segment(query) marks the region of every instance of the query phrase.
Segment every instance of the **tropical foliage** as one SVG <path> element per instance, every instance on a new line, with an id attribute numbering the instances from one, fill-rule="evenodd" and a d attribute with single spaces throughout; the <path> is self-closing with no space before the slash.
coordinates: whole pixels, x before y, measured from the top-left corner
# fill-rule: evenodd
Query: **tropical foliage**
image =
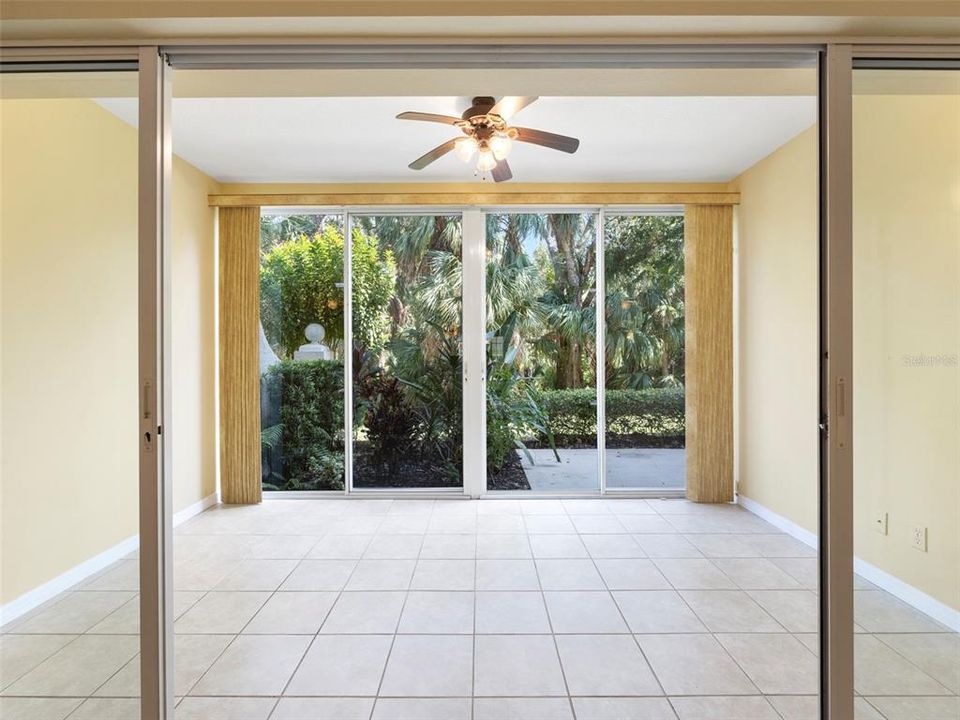
<path id="1" fill-rule="evenodd" d="M 356 217 L 352 240 L 354 431 L 354 483 L 372 485 L 459 484 L 462 475 L 461 230 L 459 218 L 440 216 Z M 557 448 L 585 443 L 596 430 L 597 215 L 588 213 L 516 214 L 488 214 L 486 279 L 488 472 L 494 476 L 532 446 Z M 605 226 L 605 344 L 601 356 L 607 381 L 608 444 L 683 446 L 683 226 L 681 216 L 609 216 Z M 284 358 L 302 343 L 303 328 L 312 321 L 324 324 L 337 357 L 343 359 L 342 326 L 343 238 L 339 223 L 321 215 L 265 217 L 262 226 L 262 318 L 267 339 Z M 295 483 L 321 484 L 342 470 L 342 438 L 327 430 L 329 438 L 311 434 L 313 445 L 329 450 L 296 457 L 281 475 L 296 474 Z M 298 404 L 281 418 L 284 453 L 303 412 L 300 389 L 288 396 Z M 268 433 L 265 425 L 265 453 L 272 452 Z M 324 403 L 329 395 L 317 394 L 312 402 Z"/>

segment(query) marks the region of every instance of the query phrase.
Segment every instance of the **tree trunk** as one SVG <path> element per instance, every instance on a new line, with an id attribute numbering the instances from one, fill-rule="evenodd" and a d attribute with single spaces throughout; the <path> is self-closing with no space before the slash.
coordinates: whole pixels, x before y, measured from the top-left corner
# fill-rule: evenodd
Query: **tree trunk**
<path id="1" fill-rule="evenodd" d="M 558 338 L 558 347 L 556 363 L 556 369 L 555 388 L 560 389 L 574 389 L 583 387 L 583 369 L 581 363 L 581 348 L 579 344 L 562 338 Z"/>

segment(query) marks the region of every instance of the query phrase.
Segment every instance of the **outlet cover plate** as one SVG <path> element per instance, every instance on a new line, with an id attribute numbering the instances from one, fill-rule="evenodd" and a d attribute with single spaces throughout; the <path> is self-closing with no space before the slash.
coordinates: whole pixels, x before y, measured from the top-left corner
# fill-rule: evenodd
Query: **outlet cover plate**
<path id="1" fill-rule="evenodd" d="M 922 552 L 927 552 L 927 528 L 922 526 L 914 526 L 911 531 L 911 546 L 915 549 Z"/>

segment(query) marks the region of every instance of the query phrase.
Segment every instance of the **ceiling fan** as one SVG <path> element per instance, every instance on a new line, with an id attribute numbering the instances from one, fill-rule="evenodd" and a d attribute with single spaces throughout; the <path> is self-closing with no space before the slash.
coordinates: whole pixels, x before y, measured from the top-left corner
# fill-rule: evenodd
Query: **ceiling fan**
<path id="1" fill-rule="evenodd" d="M 480 173 L 490 172 L 495 182 L 508 180 L 513 176 L 507 160 L 513 141 L 529 143 L 572 154 L 579 148 L 579 139 L 535 129 L 513 126 L 507 123 L 515 114 L 538 99 L 534 97 L 507 96 L 498 100 L 488 96 L 479 96 L 472 99 L 472 105 L 459 117 L 430 113 L 408 111 L 398 114 L 397 119 L 435 122 L 453 126 L 461 130 L 464 136 L 448 140 L 409 164 L 412 170 L 421 170 L 436 160 L 453 150 L 463 162 L 469 162 L 476 152 L 478 156 L 476 168 Z"/>

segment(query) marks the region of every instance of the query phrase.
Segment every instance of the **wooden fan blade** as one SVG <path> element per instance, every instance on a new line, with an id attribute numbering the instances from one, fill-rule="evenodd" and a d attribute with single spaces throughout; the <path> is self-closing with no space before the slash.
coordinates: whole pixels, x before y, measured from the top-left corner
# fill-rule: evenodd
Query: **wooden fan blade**
<path id="1" fill-rule="evenodd" d="M 516 138 L 517 141 L 540 145 L 549 148 L 569 153 L 573 153 L 577 151 L 580 141 L 576 138 L 571 137 L 529 128 L 514 127 L 518 134 Z"/>
<path id="2" fill-rule="evenodd" d="M 454 138 L 434 148 L 409 164 L 409 167 L 414 170 L 420 170 L 449 152 L 454 149 L 454 146 L 458 138 Z"/>
<path id="3" fill-rule="evenodd" d="M 506 159 L 504 159 L 499 161 L 492 171 L 492 176 L 495 182 L 502 182 L 512 178 L 512 172 L 508 164 Z"/>
<path id="4" fill-rule="evenodd" d="M 491 109 L 488 113 L 498 115 L 506 120 L 510 118 L 521 110 L 537 100 L 537 96 L 530 97 L 514 96 L 508 96 L 500 99 Z"/>
<path id="5" fill-rule="evenodd" d="M 411 111 L 407 111 L 396 116 L 397 119 L 435 122 L 452 125 L 460 121 L 462 119 L 457 117 L 431 113 L 427 113 Z"/>

